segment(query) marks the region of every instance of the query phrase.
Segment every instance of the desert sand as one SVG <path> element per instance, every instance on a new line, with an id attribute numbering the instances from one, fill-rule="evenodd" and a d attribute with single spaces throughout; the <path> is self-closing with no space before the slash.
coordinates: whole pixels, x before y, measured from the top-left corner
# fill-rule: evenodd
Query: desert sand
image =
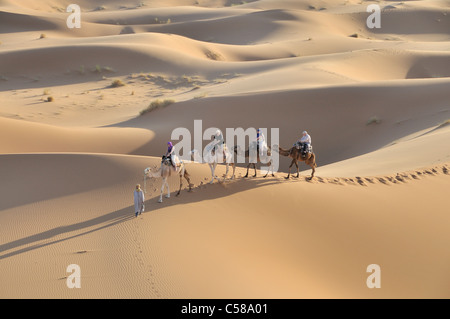
<path id="1" fill-rule="evenodd" d="M 30 1 L 0 0 L 0 298 L 431 298 L 450 298 L 450 219 L 448 197 L 450 175 L 450 0 L 392 2 L 388 1 L 269 0 L 239 1 L 232 0 L 98 1 L 78 0 L 81 11 L 81 28 L 68 29 L 66 7 L 73 2 L 62 0 Z M 289 149 L 305 129 L 310 133 L 318 165 L 314 179 L 309 180 L 310 169 L 301 162 L 299 178 L 285 179 L 291 160 L 282 156 L 276 176 L 245 178 L 246 164 L 238 164 L 235 179 L 208 184 L 211 174 L 207 163 L 185 162 L 194 188 L 188 193 L 186 180 L 178 197 L 179 178 L 169 177 L 171 196 L 158 203 L 161 179 L 146 179 L 146 212 L 135 218 L 132 192 L 137 182 L 144 186 L 144 168 L 156 170 L 174 128 L 194 129 L 194 120 L 202 120 L 203 128 L 279 128 L 279 145 Z M 378 4 L 381 9 L 381 29 L 369 29 L 366 24 L 368 4 Z M 81 288 L 67 288 L 67 265 L 78 264 L 81 270 Z M 381 288 L 367 288 L 368 264 L 381 266 Z M 140 115 L 141 111 L 157 100 L 173 100 L 169 106 Z M 225 174 L 225 165 L 218 165 L 217 176 Z"/>

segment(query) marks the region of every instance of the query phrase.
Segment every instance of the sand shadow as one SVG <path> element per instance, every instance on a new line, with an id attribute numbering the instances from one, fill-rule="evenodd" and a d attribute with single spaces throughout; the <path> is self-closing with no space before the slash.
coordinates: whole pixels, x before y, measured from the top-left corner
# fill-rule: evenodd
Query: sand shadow
<path id="1" fill-rule="evenodd" d="M 56 227 L 46 231 L 5 243 L 0 245 L 0 260 L 69 240 L 102 230 L 136 218 L 134 212 L 134 206 L 128 206 L 128 207 L 105 214 L 85 221 L 64 226 Z M 185 204 L 198 202 L 227 196 L 241 191 L 243 187 L 233 187 L 234 184 L 245 183 L 245 189 L 249 189 L 257 187 L 262 187 L 279 183 L 284 182 L 284 178 L 271 177 L 243 178 L 235 177 L 233 181 L 217 182 L 213 184 L 205 184 L 201 183 L 193 188 L 191 193 L 184 189 L 178 198 L 173 191 L 170 199 L 164 198 L 164 203 L 158 203 L 159 192 L 153 196 L 147 195 L 148 198 L 145 203 L 146 211 L 143 215 L 157 212 L 163 208 L 180 206 Z M 85 230 L 84 232 L 75 234 L 64 238 L 60 237 L 73 232 L 81 231 Z M 187 182 L 183 185 L 187 188 Z M 15 251 L 6 252 L 13 249 Z"/>
<path id="2" fill-rule="evenodd" d="M 156 212 L 169 207 L 173 207 L 226 197 L 247 190 L 255 189 L 283 183 L 289 183 L 308 182 L 304 176 L 287 180 L 281 175 L 273 177 L 269 174 L 265 179 L 261 174 L 256 177 L 248 176 L 250 177 L 237 176 L 232 180 L 227 180 L 224 182 L 218 182 L 216 181 L 212 184 L 209 183 L 209 177 L 193 187 L 191 191 L 188 191 L 187 183 L 184 181 L 184 186 L 179 196 L 176 196 L 178 189 L 172 189 L 170 198 L 165 198 L 163 193 L 163 203 L 158 203 L 160 192 L 160 183 L 157 184 L 156 191 L 148 192 L 146 196 L 147 199 L 145 203 L 146 211 L 144 215 Z"/>
<path id="3" fill-rule="evenodd" d="M 95 155 L 89 155 L 73 153 L 74 154 L 22 154 L 18 155 L 10 154 L 4 154 L 0 155 L 0 188 L 1 192 L 0 201 L 0 211 L 24 205 L 73 195 L 102 188 L 106 185 L 114 185 L 123 182 L 119 176 L 123 173 L 124 168 L 110 159 L 103 159 Z M 45 187 L 45 192 L 39 191 L 42 187 L 42 182 L 50 179 L 53 183 L 47 183 Z M 17 196 L 17 189 L 18 189 L 27 196 Z M 100 175 L 105 177 L 103 180 L 95 177 Z M 117 172 L 115 175 L 109 172 Z M 20 160 L 20 165 L 16 162 Z"/>
<path id="4" fill-rule="evenodd" d="M 0 253 L 13 249 L 15 249 L 26 245 L 26 247 L 7 253 L 0 255 L 0 260 L 11 257 L 37 249 L 55 244 L 95 232 L 118 224 L 134 218 L 134 215 L 130 214 L 134 208 L 131 206 L 85 221 L 65 226 L 58 227 L 33 235 L 26 237 L 0 245 Z M 97 228 L 88 230 L 84 232 L 64 238 L 52 240 L 50 239 L 64 234 L 88 228 L 98 226 Z M 45 240 L 50 240 L 43 243 L 38 243 Z"/>

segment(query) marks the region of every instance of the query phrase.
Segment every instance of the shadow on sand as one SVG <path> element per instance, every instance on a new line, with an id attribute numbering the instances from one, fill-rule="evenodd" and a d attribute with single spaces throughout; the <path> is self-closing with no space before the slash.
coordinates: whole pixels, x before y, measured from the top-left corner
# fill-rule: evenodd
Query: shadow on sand
<path id="1" fill-rule="evenodd" d="M 0 256 L 0 260 L 69 240 L 99 231 L 131 220 L 136 218 L 134 214 L 134 206 L 128 206 L 128 207 L 96 217 L 92 219 L 70 225 L 58 227 L 39 233 L 6 243 L 0 245 L 0 253 L 5 253 Z M 175 195 L 178 189 L 172 188 L 171 198 L 164 198 L 164 203 L 158 203 L 159 193 L 160 188 L 159 185 L 160 180 L 156 180 L 157 192 L 150 192 L 146 194 L 147 199 L 145 203 L 146 211 L 143 216 L 155 213 L 162 209 L 224 197 L 244 190 L 257 188 L 282 183 L 298 181 L 304 181 L 304 175 L 299 179 L 292 179 L 287 182 L 283 176 L 270 177 L 265 178 L 261 177 L 253 178 L 254 177 L 245 178 L 237 177 L 233 180 L 211 184 L 207 184 L 200 182 L 192 188 L 190 193 L 184 188 L 179 196 Z M 70 232 L 86 231 L 65 237 Z M 6 252 L 13 249 L 15 251 Z M 183 186 L 186 187 L 185 181 Z"/>

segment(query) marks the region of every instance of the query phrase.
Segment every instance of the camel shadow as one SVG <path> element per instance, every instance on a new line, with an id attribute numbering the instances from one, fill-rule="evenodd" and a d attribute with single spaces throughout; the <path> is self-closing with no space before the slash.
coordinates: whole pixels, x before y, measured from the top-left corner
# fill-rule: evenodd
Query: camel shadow
<path id="1" fill-rule="evenodd" d="M 134 218 L 134 215 L 130 214 L 134 209 L 134 206 L 130 206 L 125 208 L 81 222 L 65 226 L 56 227 L 52 229 L 0 245 L 0 254 L 6 251 L 24 246 L 26 247 L 11 252 L 0 255 L 0 260 L 38 249 L 44 247 L 63 242 L 68 240 L 86 235 L 104 229 L 114 226 Z M 87 229 L 86 231 L 65 238 L 50 240 L 53 238 L 76 231 L 82 230 Z M 94 230 L 89 228 L 97 226 Z M 47 242 L 40 243 L 45 240 Z"/>
<path id="2" fill-rule="evenodd" d="M 99 231 L 136 219 L 133 205 L 84 221 L 68 225 L 53 228 L 39 233 L 2 244 L 0 244 L 0 260 L 15 256 L 63 242 Z M 243 190 L 267 186 L 280 183 L 285 181 L 284 177 L 269 177 L 265 178 L 261 177 L 252 177 L 246 178 L 236 177 L 233 181 L 217 182 L 213 184 L 204 184 L 201 182 L 197 185 L 193 187 L 190 193 L 184 188 L 179 196 L 176 196 L 174 191 L 170 198 L 164 198 L 164 203 L 158 203 L 159 191 L 146 199 L 145 203 L 146 211 L 138 217 L 144 217 L 160 211 L 165 208 L 171 207 L 175 208 L 185 204 L 194 203 L 217 198 L 225 197 Z M 69 236 L 73 231 L 78 233 Z M 65 235 L 68 237 L 60 238 Z"/>
<path id="3" fill-rule="evenodd" d="M 269 175 L 265 178 L 261 174 L 257 177 L 250 176 L 248 177 L 237 176 L 232 180 L 227 180 L 223 182 L 215 182 L 212 184 L 209 183 L 209 178 L 205 178 L 204 180 L 194 184 L 191 191 L 188 191 L 186 186 L 182 191 L 180 195 L 176 196 L 178 189 L 171 191 L 170 198 L 165 198 L 163 195 L 163 203 L 158 202 L 160 191 L 159 186 L 153 194 L 147 194 L 147 199 L 145 203 L 146 211 L 143 215 L 154 213 L 164 209 L 210 200 L 226 197 L 247 190 L 261 188 L 277 184 L 301 181 L 303 176 L 298 179 L 294 178 L 289 181 L 285 180 L 284 174 L 278 174 L 273 177 Z"/>

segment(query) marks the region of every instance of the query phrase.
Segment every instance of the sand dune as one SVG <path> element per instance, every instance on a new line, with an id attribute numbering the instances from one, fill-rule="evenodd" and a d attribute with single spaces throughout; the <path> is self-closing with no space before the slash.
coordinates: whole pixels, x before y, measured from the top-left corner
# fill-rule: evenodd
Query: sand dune
<path id="1" fill-rule="evenodd" d="M 449 184 L 450 156 L 449 136 L 450 86 L 450 9 L 449 0 L 382 2 L 314 0 L 169 0 L 126 2 L 116 0 L 80 1 L 82 29 L 69 29 L 66 24 L 68 0 L 27 1 L 0 0 L 0 298 L 449 298 L 449 220 L 446 197 Z M 203 128 L 279 128 L 278 145 L 289 149 L 305 129 L 311 134 L 318 166 L 314 180 L 307 165 L 300 163 L 300 178 L 285 179 L 291 159 L 282 156 L 276 177 L 245 178 L 246 164 L 238 164 L 235 179 L 209 184 L 211 173 L 209 165 L 185 161 L 194 189 L 188 193 L 186 180 L 178 198 L 179 177 L 169 177 L 171 197 L 158 204 L 161 179 L 146 180 L 146 212 L 134 218 L 133 189 L 137 183 L 144 184 L 143 175 L 146 166 L 156 171 L 174 129 L 182 127 L 193 131 L 195 120 L 202 120 Z M 368 289 L 366 266 L 375 263 L 382 268 L 382 289 Z M 77 263 L 82 269 L 82 289 L 68 289 L 66 266 Z M 369 29 L 366 25 L 368 3 L 380 5 L 382 29 Z M 169 106 L 140 115 L 156 99 L 175 101 Z M 225 165 L 218 165 L 217 176 L 225 174 Z"/>
<path id="2" fill-rule="evenodd" d="M 151 131 L 147 130 L 127 128 L 103 128 L 99 129 L 79 128 L 63 128 L 40 124 L 9 119 L 0 118 L 1 132 L 0 143 L 1 147 L 0 151 L 2 154 L 15 153 L 60 152 L 93 152 L 123 154 L 131 153 L 150 141 L 154 135 Z M 14 139 L 10 138 L 14 135 Z"/>
<path id="3" fill-rule="evenodd" d="M 439 80 L 433 81 L 415 80 L 406 85 L 402 82 L 385 83 L 376 85 L 342 86 L 323 89 L 300 90 L 281 92 L 214 97 L 174 104 L 167 108 L 121 124 L 126 127 L 152 128 L 160 133 L 155 136 L 154 142 L 139 150 L 139 154 L 147 154 L 158 150 L 170 137 L 172 129 L 163 124 L 170 119 L 175 127 L 186 127 L 193 133 L 195 119 L 203 119 L 203 129 L 217 126 L 217 118 L 227 125 L 218 127 L 225 131 L 226 127 L 238 128 L 257 127 L 268 128 L 272 127 L 279 128 L 280 146 L 289 148 L 305 127 L 314 137 L 314 149 L 320 166 L 377 150 L 403 137 L 441 124 L 449 112 L 445 102 L 449 94 L 443 89 L 448 86 L 448 80 Z M 346 115 L 338 119 L 329 117 L 337 108 Z M 182 109 L 189 109 L 190 113 L 181 118 L 175 117 Z M 282 159 L 280 169 L 285 171 L 289 161 Z M 381 123 L 367 124 L 374 115 Z M 405 152 L 401 159 L 410 160 L 410 154 Z M 439 150 L 448 153 L 448 147 L 443 145 Z M 442 162 L 448 161 L 448 158 L 437 157 Z M 340 101 L 339 105 L 328 103 L 331 101 Z M 276 116 L 284 113 L 285 117 Z"/>
<path id="4" fill-rule="evenodd" d="M 165 199 L 163 206 L 155 201 L 159 191 L 159 181 L 148 181 L 147 213 L 136 219 L 130 205 L 130 190 L 142 177 L 141 167 L 158 165 L 158 158 L 101 155 L 43 154 L 39 155 L 4 155 L 0 157 L 2 173 L 14 176 L 15 182 L 2 190 L 11 200 L 2 203 L 2 232 L 1 259 L 3 271 L 9 274 L 3 281 L 1 293 L 3 297 L 35 297 L 44 282 L 48 289 L 47 297 L 65 298 L 80 297 L 110 297 L 114 298 L 151 297 L 194 298 L 199 297 L 236 298 L 368 297 L 437 297 L 446 295 L 445 277 L 450 256 L 446 246 L 448 217 L 445 213 L 445 186 L 448 182 L 448 166 L 444 165 L 403 173 L 399 176 L 375 176 L 351 179 L 321 178 L 309 183 L 302 179 L 286 182 L 282 176 L 266 179 L 237 180 L 223 184 L 205 185 L 205 179 L 209 179 L 209 168 L 200 164 L 187 165 L 195 186 L 192 194 L 184 190 L 180 197 Z M 385 289 L 379 292 L 365 288 L 365 267 L 375 261 L 383 265 Z M 82 290 L 68 290 L 65 284 L 65 267 L 72 263 L 79 264 L 83 272 Z M 16 204 L 13 194 L 18 189 L 31 196 Z M 433 210 L 423 209 L 431 204 L 422 199 L 427 192 L 432 192 Z M 53 181 L 45 188 L 37 187 L 44 179 Z M 175 191 L 179 181 L 175 177 L 169 181 Z M 291 201 L 291 209 L 278 209 Z M 403 290 L 413 284 L 417 289 Z M 48 222 L 41 223 L 43 214 Z"/>

